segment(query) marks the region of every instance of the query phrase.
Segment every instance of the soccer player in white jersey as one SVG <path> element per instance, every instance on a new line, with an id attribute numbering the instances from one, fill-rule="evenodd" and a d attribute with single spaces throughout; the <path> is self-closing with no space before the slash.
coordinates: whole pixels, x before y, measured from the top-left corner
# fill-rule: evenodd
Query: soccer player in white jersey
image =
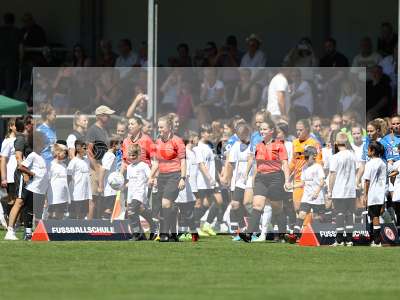
<path id="1" fill-rule="evenodd" d="M 108 183 L 108 178 L 110 174 L 117 171 L 117 160 L 116 153 L 120 148 L 121 140 L 119 136 L 113 135 L 110 140 L 108 150 L 104 155 L 101 161 L 101 165 L 99 175 L 99 180 L 98 193 L 103 195 L 102 203 L 100 207 L 103 219 L 110 219 L 114 205 L 114 201 L 116 197 L 117 191 L 111 188 L 111 187 Z"/>
<path id="2" fill-rule="evenodd" d="M 247 170 L 248 163 L 251 159 L 252 155 L 250 144 L 250 140 L 251 128 L 246 124 L 240 124 L 237 128 L 236 132 L 240 141 L 235 142 L 231 148 L 228 157 L 229 164 L 226 170 L 224 180 L 226 183 L 230 183 L 232 195 L 230 214 L 230 224 L 231 228 L 244 229 L 245 225 L 244 217 L 247 215 L 247 211 L 244 205 L 245 190 L 253 188 L 254 163 L 248 172 Z"/>
<path id="3" fill-rule="evenodd" d="M 29 176 L 29 180 L 25 187 L 21 187 L 21 192 L 22 198 L 26 207 L 30 207 L 29 211 L 33 211 L 36 218 L 40 219 L 42 215 L 42 212 L 45 201 L 45 197 L 48 187 L 49 179 L 48 177 L 46 163 L 44 159 L 40 154 L 44 147 L 44 137 L 42 133 L 36 131 L 32 134 L 35 141 L 33 150 L 21 163 L 18 170 L 23 174 Z M 4 239 L 7 240 L 18 240 L 15 234 L 14 225 L 15 227 L 14 218 L 8 225 L 8 229 Z M 29 240 L 32 234 L 32 218 L 25 218 L 24 219 L 26 231 L 24 239 Z"/>
<path id="4" fill-rule="evenodd" d="M 67 168 L 68 174 L 73 178 L 70 182 L 69 188 L 71 193 L 71 200 L 70 213 L 69 217 L 72 219 L 84 219 L 87 215 L 89 208 L 89 202 L 92 198 L 92 194 L 90 178 L 90 162 L 86 155 L 87 153 L 87 147 L 86 143 L 80 140 L 76 140 L 74 143 L 74 156 L 69 163 Z"/>
<path id="5" fill-rule="evenodd" d="M 128 147 L 128 158 L 131 163 L 127 166 L 126 175 L 128 191 L 127 197 L 128 211 L 128 217 L 132 233 L 132 241 L 145 240 L 140 224 L 140 215 L 147 221 L 150 226 L 150 230 L 151 234 L 150 239 L 154 239 L 155 225 L 152 218 L 152 214 L 149 208 L 145 204 L 147 201 L 148 183 L 151 171 L 149 166 L 145 162 L 141 161 L 141 147 L 137 144 L 133 144 Z"/>
<path id="6" fill-rule="evenodd" d="M 335 154 L 331 157 L 329 171 L 330 171 L 328 197 L 332 199 L 335 208 L 336 216 L 336 240 L 333 246 L 352 246 L 352 235 L 354 222 L 353 215 L 355 210 L 356 188 L 356 165 L 357 159 L 348 141 L 347 133 L 339 132 L 336 137 L 335 148 Z M 346 233 L 346 237 L 344 239 L 344 232 Z"/>
<path id="7" fill-rule="evenodd" d="M 373 240 L 371 244 L 372 247 L 381 247 L 381 242 L 380 233 L 381 229 L 379 217 L 380 217 L 384 210 L 386 189 L 387 167 L 382 158 L 384 154 L 384 147 L 377 141 L 371 141 L 368 146 L 368 157 L 371 159 L 366 163 L 363 177 L 364 183 L 364 195 L 366 203 L 368 207 L 368 214 L 372 223 L 372 231 L 370 228 L 370 236 L 372 236 Z"/>
<path id="8" fill-rule="evenodd" d="M 209 209 L 209 211 L 206 222 L 199 228 L 198 232 L 200 236 L 214 236 L 216 233 L 211 226 L 211 224 L 218 213 L 218 208 L 222 203 L 222 197 L 215 194 L 216 182 L 215 155 L 209 144 L 209 140 L 212 132 L 211 126 L 207 125 L 202 125 L 200 129 L 200 139 L 197 146 L 193 148 L 195 153 L 199 170 L 197 177 L 198 198 L 203 208 L 203 210 L 196 208 L 195 220 L 197 227 L 199 224 L 202 216 L 206 209 Z"/>
<path id="9" fill-rule="evenodd" d="M 198 241 L 198 235 L 194 220 L 194 208 L 196 200 L 196 195 L 198 191 L 197 186 L 197 176 L 199 171 L 195 153 L 192 148 L 198 144 L 198 135 L 194 132 L 189 132 L 188 136 L 185 140 L 186 148 L 186 154 L 187 168 L 185 188 L 181 191 L 179 193 L 178 197 L 175 202 L 178 206 L 179 210 L 178 221 L 178 231 L 179 241 Z"/>
<path id="10" fill-rule="evenodd" d="M 300 207 L 295 226 L 294 227 L 294 235 L 289 233 L 288 238 L 289 242 L 294 242 L 299 237 L 304 220 L 308 213 L 312 211 L 314 219 L 319 219 L 324 212 L 325 208 L 325 202 L 323 190 L 325 175 L 322 165 L 316 162 L 316 159 L 318 152 L 316 148 L 312 146 L 305 147 L 304 156 L 306 160 L 306 164 L 303 168 L 301 174 L 301 181 L 293 186 L 293 188 L 304 188 L 304 192 L 301 199 Z"/>
<path id="11" fill-rule="evenodd" d="M 68 185 L 67 174 L 67 167 L 65 164 L 65 160 L 67 156 L 67 152 L 68 150 L 66 146 L 62 144 L 54 144 L 53 149 L 53 156 L 54 158 L 50 165 L 49 174 L 50 181 L 50 185 L 48 191 L 48 210 L 51 218 L 58 219 L 62 219 L 64 216 L 67 209 L 67 205 L 71 202 L 70 199 L 70 194 Z"/>

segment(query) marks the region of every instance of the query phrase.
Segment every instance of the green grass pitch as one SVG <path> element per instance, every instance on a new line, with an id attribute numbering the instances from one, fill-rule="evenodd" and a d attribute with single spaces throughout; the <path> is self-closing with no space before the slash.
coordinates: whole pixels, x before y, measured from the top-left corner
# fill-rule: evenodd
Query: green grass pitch
<path id="1" fill-rule="evenodd" d="M 233 243 L 227 235 L 213 238 L 204 238 L 197 243 L 119 242 L 51 242 L 45 243 L 0 241 L 1 258 L 0 263 L 0 299 L 39 299 L 46 300 L 105 299 L 109 300 L 128 299 L 169 299 L 173 300 L 186 299 L 309 299 L 397 299 L 400 294 L 399 274 L 400 270 L 400 248 L 375 248 L 365 247 L 337 248 L 321 247 L 315 248 L 273 243 L 257 244 Z M 1 232 L 1 240 L 5 233 Z"/>

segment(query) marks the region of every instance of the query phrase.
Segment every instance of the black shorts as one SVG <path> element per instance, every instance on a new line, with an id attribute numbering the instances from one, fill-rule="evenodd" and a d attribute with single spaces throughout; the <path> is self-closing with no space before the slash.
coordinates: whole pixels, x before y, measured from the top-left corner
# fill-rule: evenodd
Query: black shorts
<path id="1" fill-rule="evenodd" d="M 336 198 L 332 199 L 335 211 L 337 212 L 335 213 L 353 213 L 355 210 L 355 198 Z"/>
<path id="2" fill-rule="evenodd" d="M 321 214 L 325 213 L 325 205 L 323 204 L 321 205 L 317 204 L 303 203 L 303 201 L 300 205 L 300 207 L 299 211 L 302 211 L 307 213 L 311 212 L 311 210 L 316 214 Z"/>
<path id="3" fill-rule="evenodd" d="M 25 196 L 26 198 L 26 193 L 24 192 L 26 184 L 23 179 L 23 174 L 17 170 L 16 170 L 14 174 L 14 179 L 15 193 L 15 197 L 19 199 L 24 199 Z"/>
<path id="4" fill-rule="evenodd" d="M 8 183 L 7 186 L 7 192 L 10 196 L 11 195 L 15 196 L 15 183 Z"/>
<path id="5" fill-rule="evenodd" d="M 383 207 L 383 203 L 382 205 L 374 205 L 368 206 L 368 214 L 370 217 L 371 218 L 377 217 L 381 216 L 381 211 Z"/>
<path id="6" fill-rule="evenodd" d="M 276 172 L 270 173 L 264 174 L 262 173 L 258 173 L 255 178 L 254 191 L 254 196 L 263 196 L 269 199 L 274 201 L 278 201 L 287 199 L 287 194 L 283 188 L 284 184 L 284 176 L 283 172 Z"/>
<path id="7" fill-rule="evenodd" d="M 237 202 L 243 203 L 244 201 L 244 197 L 245 189 L 240 188 L 236 187 L 235 188 L 235 189 L 232 193 L 232 198 L 231 196 L 232 201 L 239 201 Z"/>
<path id="8" fill-rule="evenodd" d="M 177 199 L 179 192 L 178 185 L 180 180 L 181 174 L 180 172 L 175 172 L 171 173 L 160 173 L 157 180 L 158 196 L 159 194 L 160 199 L 167 199 L 173 202 Z"/>

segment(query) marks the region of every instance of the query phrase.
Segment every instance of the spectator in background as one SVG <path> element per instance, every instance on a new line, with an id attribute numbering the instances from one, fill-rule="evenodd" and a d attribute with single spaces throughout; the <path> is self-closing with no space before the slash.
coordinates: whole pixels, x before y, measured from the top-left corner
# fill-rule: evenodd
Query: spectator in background
<path id="1" fill-rule="evenodd" d="M 314 101 L 311 86 L 307 81 L 302 79 L 302 75 L 301 70 L 296 68 L 296 69 L 292 70 L 291 74 L 291 78 L 292 82 L 290 89 L 291 94 L 290 95 L 291 102 L 290 117 L 291 120 L 297 120 L 309 118 L 313 113 L 313 103 Z"/>
<path id="2" fill-rule="evenodd" d="M 178 57 L 177 58 L 177 66 L 180 67 L 191 67 L 192 65 L 192 60 L 190 56 L 189 47 L 186 43 L 182 43 L 177 46 Z"/>
<path id="3" fill-rule="evenodd" d="M 68 135 L 68 136 L 66 141 L 68 149 L 69 154 L 69 158 L 71 159 L 75 157 L 75 142 L 76 140 L 80 140 L 82 142 L 86 142 L 86 132 L 88 127 L 88 123 L 89 121 L 87 115 L 83 114 L 79 111 L 78 111 L 74 113 L 73 128 L 72 132 Z"/>
<path id="4" fill-rule="evenodd" d="M 314 67 L 318 66 L 318 61 L 313 50 L 312 44 L 309 38 L 306 37 L 301 39 L 298 43 L 295 48 L 291 49 L 284 59 L 283 66 L 288 67 Z"/>
<path id="5" fill-rule="evenodd" d="M 268 92 L 268 96 L 267 111 L 269 111 L 271 115 L 271 119 L 276 123 L 280 121 L 281 118 L 288 120 L 288 113 L 290 108 L 289 89 L 289 85 L 287 80 L 289 73 L 289 69 L 281 68 L 277 74 L 273 77 L 269 85 Z"/>
<path id="6" fill-rule="evenodd" d="M 127 111 L 126 116 L 128 119 L 134 116 L 136 116 L 142 118 L 142 119 L 146 117 L 147 108 L 148 96 L 144 94 L 142 89 L 138 86 L 136 86 L 135 89 L 135 96 L 134 96 L 130 105 Z"/>
<path id="7" fill-rule="evenodd" d="M 349 110 L 356 111 L 363 111 L 365 103 L 363 103 L 362 99 L 358 94 L 355 86 L 353 82 L 349 80 L 347 80 L 342 83 L 341 92 L 341 96 L 339 100 L 340 104 L 341 104 L 341 108 L 340 112 L 343 113 Z"/>
<path id="8" fill-rule="evenodd" d="M 247 45 L 247 51 L 242 58 L 240 65 L 242 67 L 265 67 L 266 65 L 266 57 L 264 52 L 260 49 L 262 41 L 257 35 L 253 33 L 246 39 Z"/>
<path id="9" fill-rule="evenodd" d="M 367 116 L 367 120 L 371 120 L 378 117 L 390 115 L 391 113 L 391 94 L 390 81 L 388 77 L 382 73 L 382 66 L 376 66 L 372 68 L 372 80 L 367 82 L 366 87 L 366 102 Z"/>
<path id="10" fill-rule="evenodd" d="M 177 110 L 177 114 L 179 117 L 180 121 L 183 125 L 182 128 L 188 128 L 188 122 L 193 116 L 193 103 L 192 90 L 191 86 L 187 81 L 183 81 L 180 85 L 180 87 L 178 95 Z"/>
<path id="11" fill-rule="evenodd" d="M 130 70 L 130 67 L 132 67 L 137 64 L 138 59 L 138 55 L 137 54 L 133 52 L 132 44 L 130 40 L 128 39 L 121 39 L 118 46 L 119 55 L 117 59 L 116 60 L 115 67 L 117 67 L 118 68 L 120 73 L 120 77 L 123 78 L 127 75 Z"/>
<path id="12" fill-rule="evenodd" d="M 114 136 L 118 136 L 121 141 L 125 138 L 126 138 L 127 134 L 128 124 L 128 120 L 124 118 L 118 121 L 116 127 L 116 135 Z"/>
<path id="13" fill-rule="evenodd" d="M 332 38 L 328 38 L 324 43 L 325 55 L 321 58 L 319 66 L 322 67 L 347 67 L 349 66 L 349 62 L 347 58 L 341 53 L 337 51 L 337 47 L 336 40 Z"/>
<path id="14" fill-rule="evenodd" d="M 72 101 L 71 97 L 73 88 L 73 68 L 69 67 L 60 67 L 56 77 L 52 84 L 54 90 L 53 99 L 52 103 L 56 111 L 60 114 L 67 113 L 71 107 Z"/>
<path id="15" fill-rule="evenodd" d="M 101 40 L 100 43 L 100 55 L 98 59 L 97 65 L 101 67 L 114 67 L 118 56 L 114 51 L 113 53 L 112 45 L 111 41 L 107 40 Z"/>
<path id="16" fill-rule="evenodd" d="M 22 51 L 21 43 L 22 39 L 21 31 L 15 27 L 15 16 L 10 13 L 6 13 L 3 18 L 4 20 L 4 26 L 0 26 L 0 95 L 4 89 L 4 96 L 12 97 L 17 87 L 18 77 L 18 68 Z"/>
<path id="17" fill-rule="evenodd" d="M 23 25 L 22 31 L 23 39 L 23 43 L 25 47 L 41 47 L 45 46 L 47 42 L 46 35 L 46 34 L 43 28 L 37 24 L 36 23 L 31 13 L 25 13 L 22 19 Z"/>
<path id="18" fill-rule="evenodd" d="M 358 75 L 358 79 L 362 82 L 365 80 L 364 75 L 364 70 L 354 68 L 363 68 L 363 67 L 367 68 L 366 79 L 368 81 L 372 80 L 372 68 L 378 65 L 381 60 L 382 60 L 382 56 L 378 53 L 373 51 L 372 39 L 368 37 L 364 37 L 360 43 L 360 53 L 354 57 L 352 64 L 351 72 Z"/>
<path id="19" fill-rule="evenodd" d="M 139 49 L 138 60 L 135 66 L 146 67 L 147 67 L 148 59 L 147 53 L 148 49 L 147 46 L 147 42 L 145 41 L 143 41 Z"/>
<path id="20" fill-rule="evenodd" d="M 178 94 L 180 89 L 180 85 L 182 80 L 182 68 L 173 68 L 167 78 L 162 85 L 160 89 L 161 95 L 162 93 L 162 98 L 160 110 L 162 112 L 168 112 L 175 111 L 176 109 L 178 98 Z"/>
<path id="21" fill-rule="evenodd" d="M 91 60 L 86 54 L 81 44 L 75 44 L 73 48 L 73 57 L 72 59 L 73 67 L 89 67 L 92 65 L 92 61 Z"/>
<path id="22" fill-rule="evenodd" d="M 209 119 L 216 119 L 223 118 L 225 115 L 224 90 L 224 83 L 217 79 L 217 70 L 214 68 L 204 68 L 203 73 L 204 77 L 201 86 L 200 99 L 200 103 L 195 107 L 195 111 L 197 114 L 199 125 L 205 124 L 212 120 Z"/>
<path id="23" fill-rule="evenodd" d="M 387 56 L 392 55 L 394 49 L 397 43 L 397 33 L 394 32 L 393 26 L 391 23 L 387 22 L 383 22 L 381 25 L 381 32 L 377 42 L 377 50 L 382 57 L 386 57 Z"/>
<path id="24" fill-rule="evenodd" d="M 210 42 L 207 42 L 206 46 L 203 51 L 204 51 L 204 59 L 202 65 L 202 67 L 212 67 L 216 66 L 217 61 L 217 57 L 218 51 L 216 43 L 212 41 L 208 41 Z"/>
<path id="25" fill-rule="evenodd" d="M 240 78 L 237 68 L 240 64 L 243 53 L 238 49 L 236 36 L 231 35 L 226 38 L 225 45 L 220 48 L 218 52 L 216 65 L 218 67 L 222 67 L 221 72 L 221 78 L 224 83 L 225 87 L 225 91 L 226 99 L 230 102 L 232 98 L 233 100 L 235 89 Z"/>
<path id="26" fill-rule="evenodd" d="M 393 53 L 383 58 L 381 62 L 379 64 L 382 68 L 384 74 L 388 76 L 390 79 L 390 84 L 392 88 L 392 95 L 397 95 L 397 84 L 398 76 L 397 72 L 398 62 L 398 45 L 396 44 L 394 48 Z"/>
<path id="27" fill-rule="evenodd" d="M 322 79 L 318 87 L 318 95 L 321 101 L 315 102 L 314 112 L 323 117 L 329 117 L 333 113 L 339 111 L 338 102 L 340 95 L 340 87 L 342 82 L 346 75 L 345 70 L 341 69 L 349 66 L 348 59 L 341 53 L 337 51 L 336 42 L 333 38 L 328 38 L 324 45 L 325 54 L 320 61 L 320 67 L 318 76 Z"/>
<path id="28" fill-rule="evenodd" d="M 261 88 L 258 84 L 251 81 L 251 69 L 247 68 L 239 68 L 240 77 L 240 81 L 235 90 L 233 101 L 229 105 L 229 110 L 231 115 L 239 115 L 245 119 L 250 122 L 253 115 L 253 110 L 257 108 L 257 105 L 260 99 L 261 92 Z"/>

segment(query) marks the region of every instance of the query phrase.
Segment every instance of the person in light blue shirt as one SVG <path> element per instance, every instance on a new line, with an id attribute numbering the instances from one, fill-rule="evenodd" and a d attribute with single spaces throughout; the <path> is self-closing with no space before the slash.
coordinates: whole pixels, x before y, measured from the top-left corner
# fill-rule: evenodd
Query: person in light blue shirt
<path id="1" fill-rule="evenodd" d="M 381 142 L 385 149 L 385 156 L 388 162 L 391 163 L 400 160 L 400 154 L 397 147 L 400 143 L 400 116 L 394 116 L 391 120 L 391 133 L 382 138 Z"/>
<path id="2" fill-rule="evenodd" d="M 45 139 L 45 146 L 40 155 L 45 159 L 47 165 L 50 166 L 50 164 L 53 159 L 52 150 L 52 146 L 56 143 L 57 139 L 56 132 L 54 126 L 56 118 L 56 113 L 53 107 L 49 104 L 46 104 L 42 107 L 41 112 L 42 124 L 37 127 L 37 131 L 42 132 Z"/>

